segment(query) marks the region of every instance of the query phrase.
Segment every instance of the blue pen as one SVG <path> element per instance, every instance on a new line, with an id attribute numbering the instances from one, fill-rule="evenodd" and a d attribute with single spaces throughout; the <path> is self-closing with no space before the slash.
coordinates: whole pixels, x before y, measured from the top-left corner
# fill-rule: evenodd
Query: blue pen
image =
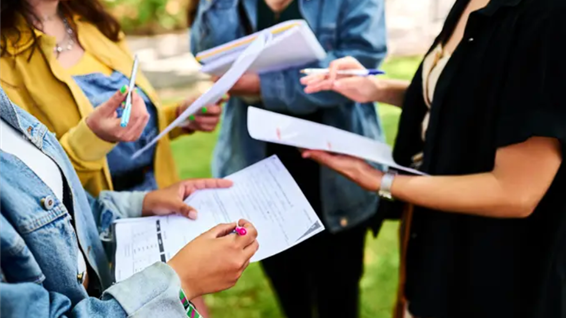
<path id="1" fill-rule="evenodd" d="M 339 75 L 354 76 L 365 76 L 380 75 L 385 74 L 383 71 L 375 69 L 369 69 L 365 70 L 341 70 L 337 71 L 338 76 Z M 300 71 L 303 74 L 307 75 L 320 74 L 322 75 L 330 73 L 328 69 L 319 69 L 312 68 L 308 69 L 304 69 Z"/>
<path id="2" fill-rule="evenodd" d="M 137 55 L 135 55 L 134 60 L 132 71 L 125 103 L 125 107 L 123 111 L 121 119 L 121 124 L 120 122 L 121 127 L 127 127 L 130 118 L 132 98 L 132 93 L 135 87 L 135 84 L 138 67 L 139 62 L 138 59 Z"/>

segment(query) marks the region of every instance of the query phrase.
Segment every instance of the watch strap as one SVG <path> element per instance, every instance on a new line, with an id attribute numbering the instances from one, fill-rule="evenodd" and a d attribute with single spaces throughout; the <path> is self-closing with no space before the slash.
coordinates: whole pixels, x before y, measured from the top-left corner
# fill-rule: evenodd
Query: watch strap
<path id="1" fill-rule="evenodd" d="M 391 189 L 393 181 L 396 175 L 397 174 L 391 171 L 388 171 L 382 176 L 380 189 L 378 193 L 381 197 L 391 200 L 393 199 L 391 192 Z"/>

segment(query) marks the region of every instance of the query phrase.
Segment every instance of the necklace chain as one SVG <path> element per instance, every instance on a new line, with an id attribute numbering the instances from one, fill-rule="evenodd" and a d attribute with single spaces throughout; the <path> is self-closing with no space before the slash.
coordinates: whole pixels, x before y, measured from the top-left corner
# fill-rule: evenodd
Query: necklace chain
<path id="1" fill-rule="evenodd" d="M 58 57 L 62 52 L 71 51 L 74 47 L 75 42 L 74 39 L 74 33 L 68 22 L 66 18 L 62 18 L 66 33 L 64 38 L 63 41 L 56 43 L 54 50 Z"/>

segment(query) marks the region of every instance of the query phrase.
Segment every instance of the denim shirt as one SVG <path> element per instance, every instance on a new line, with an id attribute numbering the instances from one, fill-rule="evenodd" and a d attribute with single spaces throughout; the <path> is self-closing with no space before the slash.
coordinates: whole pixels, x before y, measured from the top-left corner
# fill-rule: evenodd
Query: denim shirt
<path id="1" fill-rule="evenodd" d="M 102 241 L 108 239 L 112 223 L 116 218 L 140 216 L 145 192 L 103 192 L 96 201 L 84 191 L 69 159 L 53 134 L 36 119 L 12 103 L 0 87 L 0 117 L 7 123 L 23 134 L 22 142 L 30 142 L 55 162 L 58 166 L 66 183 L 69 210 L 41 180 L 19 158 L 0 150 L 0 163 L 2 167 L 0 175 L 0 249 L 0 317 L 149 317 L 161 316 L 172 317 L 183 317 L 184 309 L 179 299 L 180 281 L 175 272 L 166 264 L 158 263 L 115 285 Z M 90 269 L 89 283 L 97 284 L 102 292 L 99 298 L 90 297 L 77 276 L 79 272 L 77 260 L 80 248 Z M 46 204 L 48 198 L 55 200 L 53 205 Z"/>
<path id="2" fill-rule="evenodd" d="M 130 158 L 136 151 L 142 148 L 158 135 L 157 115 L 155 107 L 145 93 L 140 89 L 138 93 L 145 103 L 149 114 L 150 114 L 150 119 L 139 139 L 133 142 L 121 142 L 108 153 L 107 157 L 110 173 L 114 176 L 124 174 L 135 169 L 149 166 L 153 167 L 156 145 L 153 146 L 138 157 L 134 159 Z M 118 72 L 114 71 L 109 77 L 101 73 L 95 73 L 84 75 L 72 76 L 75 81 L 87 97 L 92 105 L 96 107 L 105 102 L 123 86 L 129 84 L 129 79 L 124 75 Z M 157 184 L 155 180 L 153 168 L 145 173 L 144 181 L 133 188 L 126 189 L 132 191 L 137 190 L 144 191 L 157 189 Z M 121 117 L 122 107 L 117 110 L 119 116 Z"/>
<path id="3" fill-rule="evenodd" d="M 301 14 L 313 30 L 318 40 L 327 52 L 327 56 L 324 60 L 299 67 L 276 72 L 260 74 L 262 104 L 268 110 L 299 116 L 321 111 L 322 123 L 378 140 L 384 140 L 381 125 L 373 103 L 356 103 L 334 92 L 323 92 L 311 95 L 304 93 L 299 70 L 303 68 L 326 68 L 332 60 L 347 56 L 355 56 L 366 68 L 378 68 L 386 54 L 386 33 L 383 0 L 299 0 Z M 322 167 L 320 175 L 322 210 L 325 223 L 331 232 L 336 232 L 360 224 L 376 213 L 379 198 L 376 194 L 365 191 L 356 184 L 328 168 Z M 252 139 L 247 132 L 247 103 L 239 98 L 231 98 L 223 113 L 221 130 L 213 161 L 213 176 L 224 177 L 264 158 L 266 154 L 266 144 Z M 244 36 L 245 32 L 239 17 L 238 0 L 200 0 L 197 16 L 190 32 L 192 53 L 196 53 Z M 253 31 L 257 30 L 257 0 L 241 0 Z"/>

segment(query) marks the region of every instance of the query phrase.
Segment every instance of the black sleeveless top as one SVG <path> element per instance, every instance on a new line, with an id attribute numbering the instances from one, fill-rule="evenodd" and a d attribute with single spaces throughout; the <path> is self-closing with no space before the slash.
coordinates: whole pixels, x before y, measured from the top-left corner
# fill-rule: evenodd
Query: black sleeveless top
<path id="1" fill-rule="evenodd" d="M 496 149 L 525 141 L 532 136 L 557 138 L 562 146 L 562 156 L 566 157 L 566 64 L 562 48 L 566 33 L 566 3 L 562 0 L 491 0 L 487 7 L 471 14 L 466 27 L 464 37 L 446 66 L 436 86 L 425 143 L 421 138 L 421 124 L 427 110 L 423 99 L 420 68 L 406 94 L 394 153 L 395 161 L 408 166 L 413 155 L 425 151 L 421 170 L 432 175 L 462 175 L 493 171 Z M 566 317 L 566 166 L 564 160 L 553 182 L 534 212 L 524 219 L 499 219 L 444 212 L 415 206 L 407 253 L 406 294 L 412 314 L 418 317 L 449 318 L 551 318 Z M 458 0 L 448 17 L 443 32 L 437 42 L 450 35 L 469 0 Z"/>
<path id="2" fill-rule="evenodd" d="M 293 177 L 318 215 L 321 216 L 319 165 L 311 160 L 307 160 L 302 158 L 297 148 L 278 144 L 268 143 L 266 149 L 266 156 L 277 155 Z M 258 0 L 257 15 L 258 31 L 265 29 L 285 21 L 297 19 L 303 19 L 299 7 L 299 0 L 292 0 L 290 4 L 280 13 L 274 13 L 264 0 Z M 318 122 L 322 122 L 322 115 L 319 110 L 311 114 L 300 116 L 292 114 L 285 114 L 295 117 L 311 121 Z"/>

